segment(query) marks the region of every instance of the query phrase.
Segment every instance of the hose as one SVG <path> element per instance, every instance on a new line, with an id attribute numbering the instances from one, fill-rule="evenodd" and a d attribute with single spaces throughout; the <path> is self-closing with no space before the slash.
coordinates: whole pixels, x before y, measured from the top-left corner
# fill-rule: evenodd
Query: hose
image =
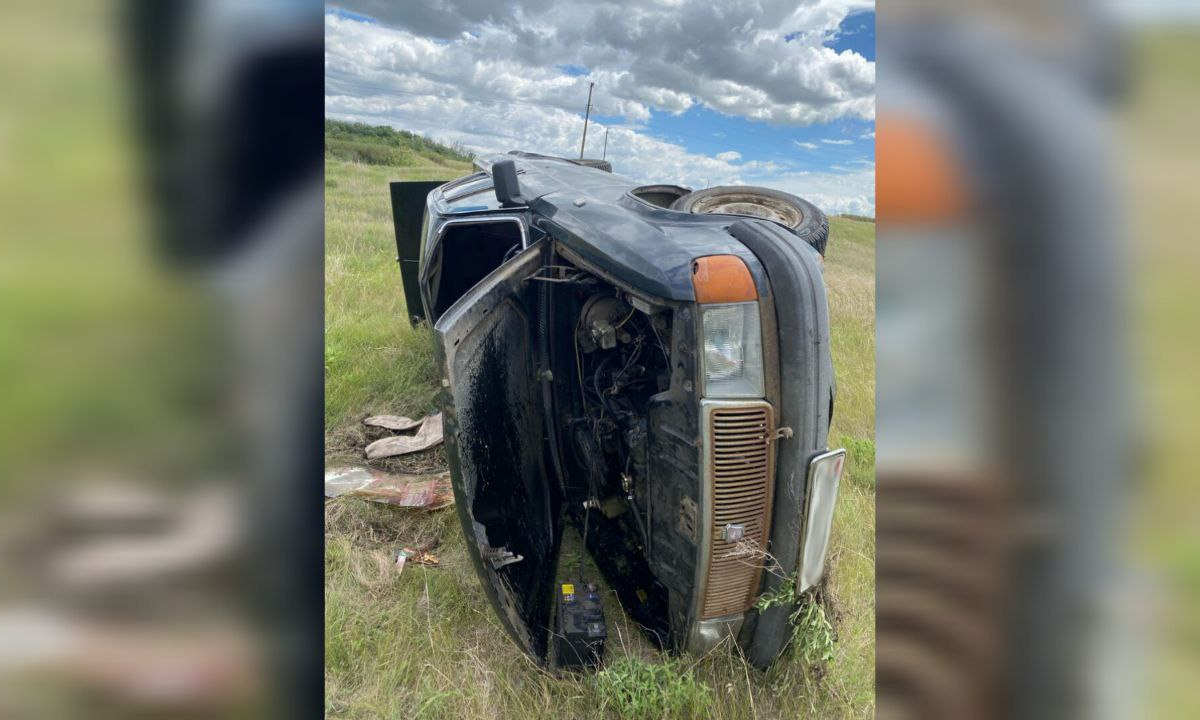
<path id="1" fill-rule="evenodd" d="M 552 374 L 546 373 L 541 376 L 543 381 L 540 390 L 542 402 L 544 430 L 549 447 L 552 464 L 560 489 L 564 489 L 566 476 L 561 463 L 554 419 Z M 537 298 L 537 321 L 536 326 L 540 368 L 544 372 L 550 370 L 549 333 L 549 316 L 551 309 L 549 298 L 549 287 L 547 283 L 539 283 Z"/>

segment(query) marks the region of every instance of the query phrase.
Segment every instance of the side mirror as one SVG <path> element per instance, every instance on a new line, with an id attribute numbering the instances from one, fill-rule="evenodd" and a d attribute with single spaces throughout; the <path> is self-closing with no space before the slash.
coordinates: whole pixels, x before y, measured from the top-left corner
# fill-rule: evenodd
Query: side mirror
<path id="1" fill-rule="evenodd" d="M 493 163 L 491 169 L 496 197 L 502 207 L 512 207 L 525 206 L 529 203 L 521 194 L 514 160 L 503 160 Z"/>

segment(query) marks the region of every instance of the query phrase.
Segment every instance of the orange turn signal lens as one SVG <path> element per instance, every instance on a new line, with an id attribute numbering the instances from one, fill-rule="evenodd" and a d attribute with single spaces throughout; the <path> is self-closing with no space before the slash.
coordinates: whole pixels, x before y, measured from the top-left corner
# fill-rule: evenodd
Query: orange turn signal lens
<path id="1" fill-rule="evenodd" d="M 716 255 L 698 258 L 693 263 L 693 283 L 697 303 L 731 303 L 756 300 L 758 296 L 756 287 L 752 276 L 744 261 L 735 255 Z"/>
<path id="2" fill-rule="evenodd" d="M 915 120 L 903 116 L 881 115 L 877 122 L 876 161 L 877 216 L 880 222 L 924 223 L 948 221 L 960 217 L 967 205 L 966 179 L 946 142 L 932 129 Z"/>

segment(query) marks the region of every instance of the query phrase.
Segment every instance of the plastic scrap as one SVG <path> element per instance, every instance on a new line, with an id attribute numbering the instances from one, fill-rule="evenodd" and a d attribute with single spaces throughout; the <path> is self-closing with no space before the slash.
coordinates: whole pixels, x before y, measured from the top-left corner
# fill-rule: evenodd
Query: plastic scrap
<path id="1" fill-rule="evenodd" d="M 396 558 L 397 572 L 402 571 L 404 567 L 407 563 L 429 566 L 438 566 L 440 562 L 439 558 L 431 553 L 425 551 L 415 550 L 406 546 L 396 553 Z"/>
<path id="2" fill-rule="evenodd" d="M 438 547 L 439 541 L 435 539 L 418 547 L 404 547 L 395 553 L 396 573 L 401 573 L 407 563 L 428 566 L 440 566 L 440 559 L 428 551 Z"/>
<path id="3" fill-rule="evenodd" d="M 411 508 L 436 509 L 452 505 L 454 500 L 449 473 L 443 472 L 431 475 L 411 475 L 387 473 L 360 466 L 328 468 L 325 473 L 325 497 L 356 496 L 377 502 Z"/>
<path id="4" fill-rule="evenodd" d="M 366 448 L 366 458 L 375 459 L 412 453 L 427 449 L 442 443 L 443 439 L 443 422 L 441 412 L 426 416 L 420 423 L 419 428 L 414 435 L 399 435 L 386 437 L 370 443 Z M 375 416 L 395 418 L 397 416 Z M 371 420 L 376 418 L 367 418 Z M 401 420 L 406 418 L 397 418 Z"/>

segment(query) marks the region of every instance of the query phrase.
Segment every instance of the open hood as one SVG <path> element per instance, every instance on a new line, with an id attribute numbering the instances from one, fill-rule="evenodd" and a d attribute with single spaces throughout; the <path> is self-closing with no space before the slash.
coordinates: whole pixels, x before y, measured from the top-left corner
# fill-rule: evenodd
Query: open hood
<path id="1" fill-rule="evenodd" d="M 540 246 L 527 249 L 491 273 L 446 310 L 434 326 L 437 348 L 449 377 L 443 379 L 442 407 L 445 421 L 445 442 L 459 518 L 465 533 L 468 550 L 489 599 L 507 631 L 524 650 L 545 663 L 554 580 L 562 532 L 560 492 L 549 482 L 544 463 L 543 414 L 538 391 L 532 319 L 535 315 L 536 289 L 524 281 L 541 267 Z"/>

